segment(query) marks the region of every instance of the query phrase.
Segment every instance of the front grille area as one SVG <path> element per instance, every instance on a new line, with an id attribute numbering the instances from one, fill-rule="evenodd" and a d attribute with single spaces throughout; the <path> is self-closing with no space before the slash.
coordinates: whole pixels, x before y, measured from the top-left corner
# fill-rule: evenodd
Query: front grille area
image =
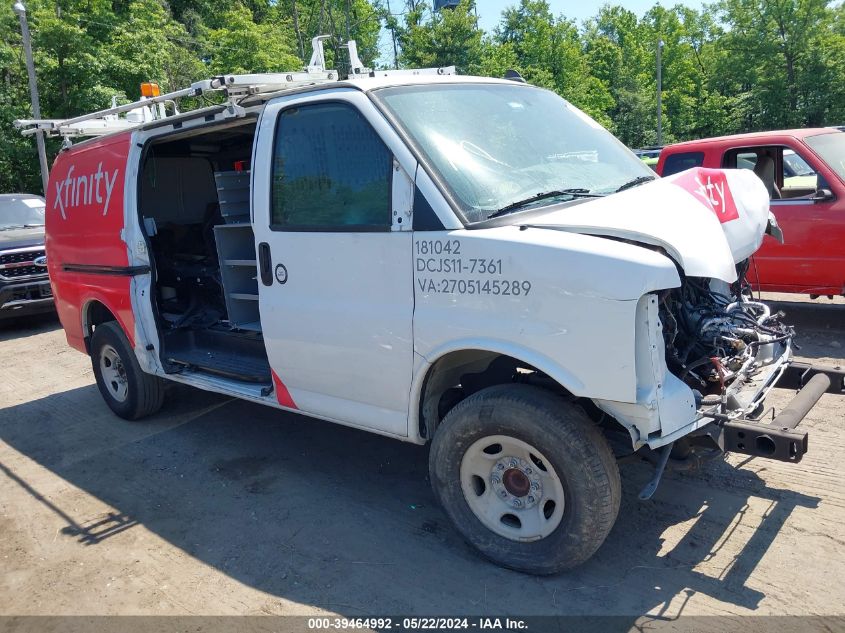
<path id="1" fill-rule="evenodd" d="M 39 257 L 44 256 L 45 251 L 43 249 L 22 252 L 0 253 L 0 277 L 7 279 L 12 279 L 43 275 L 47 274 L 46 268 L 34 265 L 32 262 Z"/>
<path id="2" fill-rule="evenodd" d="M 45 284 L 46 285 L 29 285 L 14 289 L 8 297 L 7 301 L 15 302 L 32 301 L 52 297 L 52 292 L 50 286 Z"/>

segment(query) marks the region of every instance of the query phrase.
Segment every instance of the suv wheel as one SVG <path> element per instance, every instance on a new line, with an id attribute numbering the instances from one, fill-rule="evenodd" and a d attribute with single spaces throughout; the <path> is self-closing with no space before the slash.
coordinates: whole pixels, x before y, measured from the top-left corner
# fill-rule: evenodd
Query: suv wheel
<path id="1" fill-rule="evenodd" d="M 461 534 L 484 556 L 505 567 L 536 574 L 552 574 L 586 561 L 605 540 L 616 518 L 620 504 L 621 484 L 615 459 L 604 437 L 580 409 L 551 392 L 527 385 L 499 385 L 477 392 L 451 410 L 436 431 L 428 463 L 434 493 Z"/>
<path id="2" fill-rule="evenodd" d="M 159 410 L 162 405 L 164 397 L 164 381 L 157 377 L 143 372 L 125 335 L 117 322 L 112 321 L 96 326 L 91 341 L 91 354 L 93 370 L 99 390 L 103 398 L 115 414 L 127 420 L 135 420 L 152 414 Z"/>

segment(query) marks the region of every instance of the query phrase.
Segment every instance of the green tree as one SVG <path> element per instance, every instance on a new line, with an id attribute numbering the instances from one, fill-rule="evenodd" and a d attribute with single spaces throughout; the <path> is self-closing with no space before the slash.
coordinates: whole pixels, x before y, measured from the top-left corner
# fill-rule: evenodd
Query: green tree
<path id="1" fill-rule="evenodd" d="M 107 85 L 115 88 L 131 101 L 139 97 L 139 84 L 146 81 L 159 82 L 163 91 L 173 90 L 189 84 L 207 72 L 198 57 L 201 49 L 199 43 L 193 40 L 182 25 L 171 18 L 162 4 L 157 0 L 129 0 L 125 10 L 125 16 L 115 27 L 106 41 L 102 43 L 99 54 L 103 68 L 103 77 Z"/>
<path id="2" fill-rule="evenodd" d="M 483 35 L 477 24 L 472 0 L 463 0 L 456 8 L 433 12 L 428 4 L 421 2 L 411 7 L 406 17 L 406 26 L 397 33 L 398 40 L 401 47 L 400 62 L 406 67 L 438 67 L 455 65 L 459 72 L 470 74 L 480 72 L 484 53 Z"/>
<path id="3" fill-rule="evenodd" d="M 232 73 L 270 72 L 297 69 L 302 63 L 295 53 L 292 44 L 294 40 L 289 25 L 280 22 L 259 24 L 253 21 L 251 12 L 245 6 L 237 6 L 223 15 L 221 21 L 226 27 L 210 30 L 208 34 L 207 61 L 211 72 L 215 74 Z"/>
<path id="4" fill-rule="evenodd" d="M 641 16 L 618 5 L 606 5 L 582 26 L 552 12 L 546 0 L 514 0 L 490 34 L 478 28 L 474 0 L 463 0 L 457 8 L 433 12 L 428 0 L 391 0 L 391 15 L 384 0 L 28 0 L 28 9 L 44 117 L 61 118 L 108 106 L 115 94 L 122 100 L 138 98 L 138 84 L 150 79 L 169 91 L 214 74 L 293 70 L 305 65 L 310 56 L 310 38 L 326 34 L 327 64 L 342 71 L 346 63 L 345 40 L 355 39 L 364 65 L 392 64 L 392 54 L 381 60 L 378 48 L 382 23 L 396 34 L 400 64 L 407 67 L 456 66 L 460 72 L 502 77 L 508 69 L 517 70 L 531 83 L 554 90 L 596 118 L 631 146 L 650 145 L 656 141 L 656 45 L 663 39 L 663 126 L 665 142 L 752 130 L 845 123 L 845 7 L 828 0 L 721 0 L 698 11 L 679 4 L 669 9 L 657 4 Z M 17 17 L 8 10 L 0 12 L 0 191 L 41 189 L 34 140 L 22 137 L 12 126 L 13 119 L 32 117 Z M 52 155 L 60 144 L 52 139 L 48 145 Z"/>
<path id="5" fill-rule="evenodd" d="M 656 72 L 654 61 L 657 39 L 654 32 L 641 22 L 634 13 L 619 6 L 604 6 L 594 19 L 587 22 L 584 32 L 585 50 L 589 67 L 596 78 L 602 82 L 610 96 L 604 115 L 610 122 L 610 128 L 624 143 L 634 147 L 654 144 L 656 140 Z"/>
<path id="6" fill-rule="evenodd" d="M 745 127 L 757 129 L 794 127 L 822 123 L 832 107 L 827 92 L 828 81 L 842 82 L 843 66 L 835 67 L 837 56 L 836 20 L 841 18 L 841 9 L 834 13 L 826 0 L 723 0 L 717 5 L 720 19 L 728 26 L 719 44 L 730 53 L 731 72 L 727 67 L 727 59 L 722 69 L 730 72 L 730 76 L 741 75 L 743 89 L 750 94 L 744 103 L 747 108 L 743 122 Z"/>
<path id="7" fill-rule="evenodd" d="M 29 105 L 29 96 L 26 71 L 23 58 L 22 42 L 17 29 L 19 19 L 10 11 L 0 16 L 0 192 L 41 191 L 41 183 L 35 144 L 31 138 L 25 138 L 13 128 L 12 123 L 17 118 L 30 118 L 32 114 Z"/>

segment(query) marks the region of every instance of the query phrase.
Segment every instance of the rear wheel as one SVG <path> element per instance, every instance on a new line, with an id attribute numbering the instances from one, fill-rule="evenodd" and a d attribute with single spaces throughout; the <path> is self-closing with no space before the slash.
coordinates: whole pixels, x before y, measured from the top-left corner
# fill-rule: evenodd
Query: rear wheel
<path id="1" fill-rule="evenodd" d="M 96 326 L 91 341 L 92 366 L 101 395 L 113 412 L 124 419 L 135 420 L 152 414 L 159 410 L 164 400 L 164 381 L 157 377 L 143 372 L 125 334 L 116 322 L 112 321 Z"/>
<path id="2" fill-rule="evenodd" d="M 589 559 L 606 538 L 617 516 L 622 493 L 616 461 L 604 437 L 580 409 L 551 392 L 525 385 L 503 385 L 486 388 L 463 401 L 450 411 L 437 430 L 432 444 L 429 467 L 434 493 L 461 534 L 486 557 L 503 566 L 533 574 L 550 574 L 571 568 Z"/>

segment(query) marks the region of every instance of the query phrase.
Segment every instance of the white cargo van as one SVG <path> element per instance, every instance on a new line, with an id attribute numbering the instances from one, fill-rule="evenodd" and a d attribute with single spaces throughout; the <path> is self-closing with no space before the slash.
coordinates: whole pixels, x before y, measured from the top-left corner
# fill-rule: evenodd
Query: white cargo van
<path id="1" fill-rule="evenodd" d="M 556 94 L 516 81 L 454 75 L 451 69 L 372 73 L 355 62 L 348 80 L 323 67 L 319 41 L 310 67 L 299 73 L 216 77 L 182 90 L 69 120 L 20 122 L 28 134 L 38 128 L 67 138 L 53 167 L 47 199 L 47 260 L 57 307 L 70 345 L 90 355 L 102 397 L 117 415 L 131 420 L 152 414 L 163 404 L 165 381 L 173 381 L 420 444 L 430 443 L 430 475 L 435 494 L 456 527 L 482 554 L 502 565 L 533 573 L 552 573 L 584 562 L 602 545 L 621 504 L 617 459 L 643 456 L 656 463 L 655 477 L 641 496 L 651 496 L 667 463 L 696 461 L 729 450 L 797 462 L 807 449 L 807 436 L 794 427 L 830 385 L 826 374 L 814 375 L 785 416 L 768 425 L 758 419 L 766 393 L 789 372 L 792 330 L 750 295 L 744 275 L 771 222 L 765 188 L 750 172 L 697 169 L 661 180 L 599 124 Z M 178 114 L 166 102 L 212 92 L 223 94 L 223 104 Z"/>

